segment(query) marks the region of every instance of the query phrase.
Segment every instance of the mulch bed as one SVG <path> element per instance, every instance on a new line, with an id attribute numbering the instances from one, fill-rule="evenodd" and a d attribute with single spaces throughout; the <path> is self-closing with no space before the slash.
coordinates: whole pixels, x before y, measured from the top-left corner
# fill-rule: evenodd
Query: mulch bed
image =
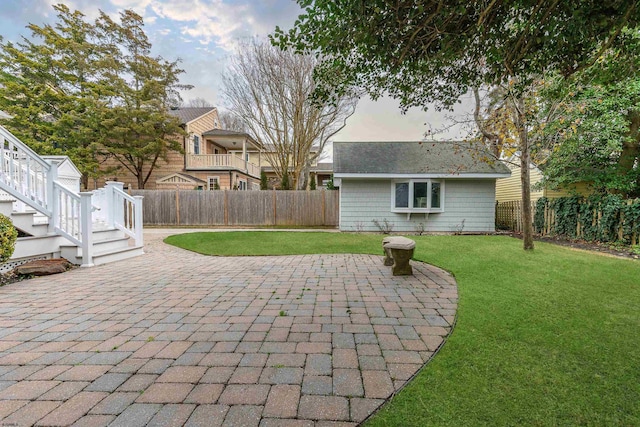
<path id="1" fill-rule="evenodd" d="M 634 252 L 632 248 L 615 246 L 607 243 L 589 242 L 582 240 L 576 240 L 558 236 L 535 236 L 533 240 L 537 241 L 555 244 L 576 249 L 589 251 L 631 259 L 640 259 L 640 255 Z M 513 232 L 502 232 L 498 234 L 508 235 L 517 238 L 522 239 L 522 234 Z"/>
<path id="2" fill-rule="evenodd" d="M 21 276 L 17 275 L 12 272 L 7 272 L 9 273 L 0 273 L 0 287 L 9 284 L 17 282 L 31 278 L 28 276 Z"/>
<path id="3" fill-rule="evenodd" d="M 37 260 L 28 262 L 17 267 L 13 270 L 5 274 L 0 273 L 0 286 L 2 286 L 31 278 L 37 276 L 56 274 L 61 273 L 76 267 L 64 259 L 47 259 L 45 260 Z"/>

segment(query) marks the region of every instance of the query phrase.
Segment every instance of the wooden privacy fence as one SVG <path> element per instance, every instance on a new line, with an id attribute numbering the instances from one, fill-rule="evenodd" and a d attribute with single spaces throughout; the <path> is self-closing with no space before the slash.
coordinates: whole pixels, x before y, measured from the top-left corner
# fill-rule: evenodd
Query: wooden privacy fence
<path id="1" fill-rule="evenodd" d="M 541 198 L 536 203 L 531 205 L 534 221 L 534 231 L 540 235 L 553 235 L 599 242 L 619 242 L 633 245 L 640 244 L 640 199 L 625 200 L 615 195 L 601 196 L 596 195 L 588 197 L 572 196 L 551 199 Z M 496 228 L 522 232 L 522 201 L 510 201 L 496 204 Z"/>
<path id="2" fill-rule="evenodd" d="M 609 195 L 601 196 L 596 195 L 585 198 L 581 197 L 564 197 L 553 199 L 542 198 L 537 203 L 534 220 L 534 230 L 541 235 L 558 235 L 590 241 L 609 242 L 617 242 L 635 245 L 639 243 L 640 231 L 640 199 L 624 199 L 616 195 Z"/>
<path id="3" fill-rule="evenodd" d="M 523 203 L 519 200 L 511 201 L 499 203 L 496 203 L 496 229 L 509 230 L 519 232 L 523 232 L 522 215 L 522 209 Z M 531 203 L 532 215 L 535 209 L 535 204 Z"/>
<path id="4" fill-rule="evenodd" d="M 144 196 L 143 213 L 144 225 L 185 226 L 338 226 L 339 192 L 322 190 L 308 191 L 242 191 L 224 190 L 208 191 L 186 190 L 131 190 L 131 194 Z"/>

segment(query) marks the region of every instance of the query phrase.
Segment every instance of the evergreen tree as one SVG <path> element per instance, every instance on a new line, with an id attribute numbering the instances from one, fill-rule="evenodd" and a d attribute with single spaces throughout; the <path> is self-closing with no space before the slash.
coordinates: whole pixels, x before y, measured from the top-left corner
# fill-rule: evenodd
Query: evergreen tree
<path id="1" fill-rule="evenodd" d="M 56 5 L 57 23 L 53 25 L 38 26 L 31 23 L 28 27 L 32 33 L 32 40 L 24 38 L 17 45 L 10 42 L 0 44 L 0 108 L 13 117 L 3 124 L 18 137 L 40 154 L 64 154 L 70 156 L 83 174 L 83 184 L 86 189 L 89 176 L 96 177 L 98 168 L 97 149 L 103 133 L 102 121 L 106 110 L 106 103 L 102 94 L 108 90 L 108 82 L 104 73 L 104 58 L 108 57 L 110 46 L 98 37 L 94 25 L 85 21 L 84 15 L 77 11 L 70 11 L 65 5 Z"/>
<path id="2" fill-rule="evenodd" d="M 0 109 L 12 115 L 3 124 L 39 154 L 68 154 L 83 174 L 83 185 L 86 189 L 89 178 L 112 172 L 101 166 L 100 162 L 109 156 L 114 158 L 137 178 L 139 188 L 143 188 L 157 162 L 166 156 L 169 150 L 181 150 L 178 140 L 171 137 L 183 132 L 177 120 L 168 114 L 169 106 L 178 105 L 179 100 L 178 89 L 187 89 L 177 81 L 182 72 L 175 63 L 150 55 L 151 45 L 143 30 L 143 18 L 129 10 L 121 13 L 118 23 L 102 12 L 95 22 L 88 21 L 81 12 L 71 10 L 63 5 L 56 5 L 57 20 L 54 26 L 29 24 L 32 35 L 31 39 L 24 38 L 18 43 L 0 42 Z"/>
<path id="3" fill-rule="evenodd" d="M 128 10 L 121 14 L 119 24 L 102 12 L 98 24 L 100 35 L 105 38 L 113 38 L 113 44 L 117 47 L 110 62 L 109 73 L 113 87 L 111 105 L 105 122 L 107 133 L 103 143 L 105 151 L 136 177 L 138 189 L 143 189 L 152 172 L 160 160 L 166 158 L 170 150 L 181 151 L 181 146 L 176 136 L 184 133 L 177 118 L 171 116 L 167 113 L 170 107 L 177 104 L 179 100 L 178 89 L 189 88 L 178 83 L 178 75 L 184 71 L 179 69 L 177 62 L 170 62 L 150 55 L 151 45 L 143 29 L 143 19 L 132 11 Z"/>
<path id="4" fill-rule="evenodd" d="M 264 170 L 261 170 L 260 179 L 260 189 L 263 190 L 267 190 L 268 188 L 268 181 L 266 173 Z"/>
<path id="5" fill-rule="evenodd" d="M 281 185 L 280 189 L 283 190 L 288 190 L 290 189 L 289 178 L 288 174 L 286 173 L 284 174 L 283 175 L 281 181 Z"/>

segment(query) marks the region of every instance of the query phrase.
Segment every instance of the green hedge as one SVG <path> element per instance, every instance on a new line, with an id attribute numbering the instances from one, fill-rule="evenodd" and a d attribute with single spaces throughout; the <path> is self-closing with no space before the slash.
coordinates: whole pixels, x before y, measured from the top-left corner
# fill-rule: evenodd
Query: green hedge
<path id="1" fill-rule="evenodd" d="M 640 233 L 640 199 L 624 199 L 617 195 L 593 195 L 585 198 L 578 196 L 565 197 L 554 199 L 541 198 L 537 201 L 534 218 L 534 228 L 536 232 L 542 233 L 550 227 L 546 223 L 545 210 L 553 212 L 554 218 L 550 228 L 552 234 L 564 236 L 571 238 L 579 238 L 589 241 L 630 243 L 637 244 Z M 622 231 L 622 238 L 619 237 Z"/>
<path id="2" fill-rule="evenodd" d="M 10 219 L 4 215 L 0 214 L 0 264 L 6 262 L 13 254 L 18 234 Z"/>

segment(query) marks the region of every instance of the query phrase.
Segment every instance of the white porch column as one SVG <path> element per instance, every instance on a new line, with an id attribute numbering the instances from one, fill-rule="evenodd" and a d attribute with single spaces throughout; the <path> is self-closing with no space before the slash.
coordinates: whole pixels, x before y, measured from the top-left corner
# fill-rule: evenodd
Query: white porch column
<path id="1" fill-rule="evenodd" d="M 104 205 L 102 208 L 106 210 L 104 216 L 108 226 L 109 227 L 113 228 L 115 223 L 116 207 L 114 201 L 114 188 L 118 188 L 123 189 L 123 183 L 112 181 L 106 181 L 105 186 Z"/>
<path id="2" fill-rule="evenodd" d="M 242 148 L 242 156 L 244 163 L 244 167 L 246 173 L 248 170 L 247 162 L 246 157 L 246 138 L 243 139 Z"/>
<path id="3" fill-rule="evenodd" d="M 92 192 L 80 192 L 80 212 L 81 226 L 82 246 L 81 244 L 82 252 L 82 263 L 81 267 L 89 267 L 93 266 L 93 245 L 92 222 L 92 203 L 91 199 L 93 194 Z"/>

